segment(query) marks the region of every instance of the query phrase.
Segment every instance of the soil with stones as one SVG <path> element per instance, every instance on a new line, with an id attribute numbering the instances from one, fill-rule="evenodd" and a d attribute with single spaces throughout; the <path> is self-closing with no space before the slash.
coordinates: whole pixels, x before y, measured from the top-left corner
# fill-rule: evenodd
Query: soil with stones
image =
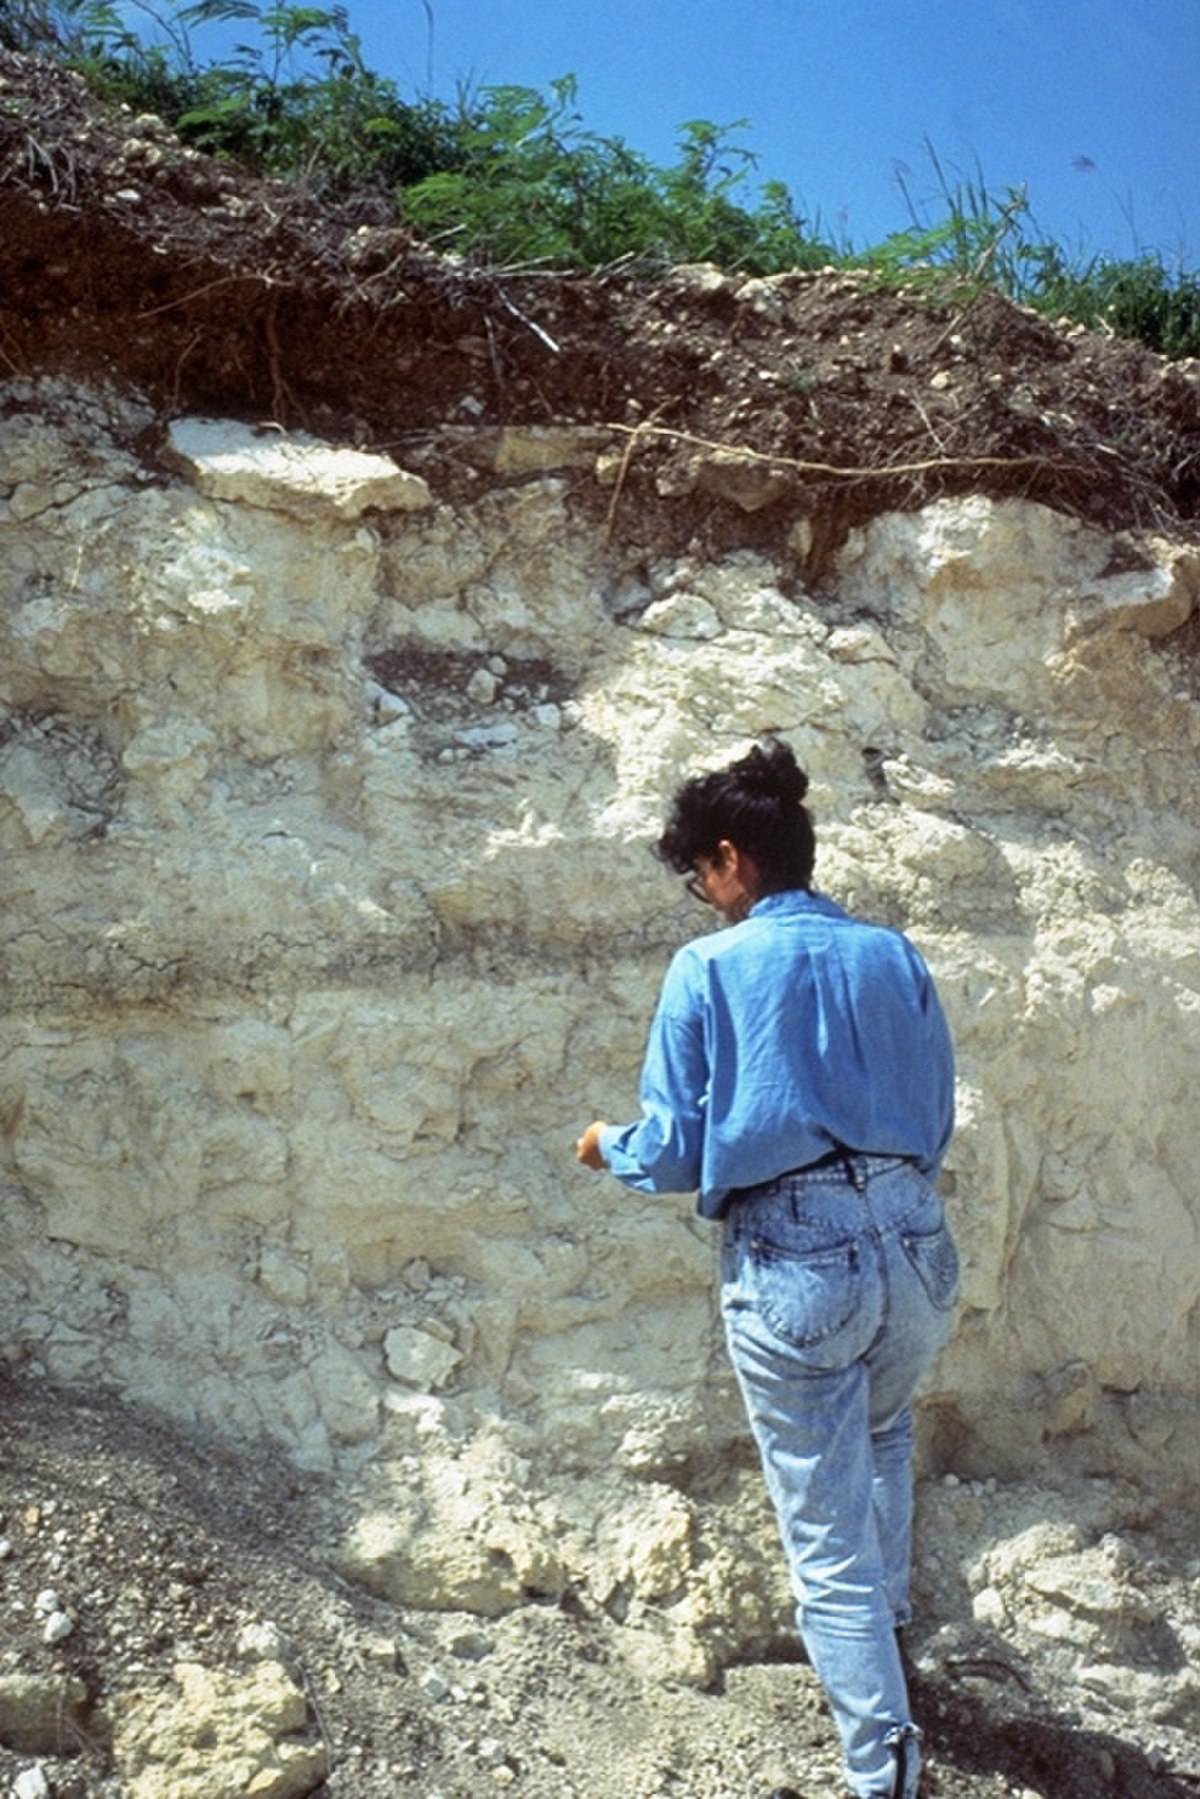
<path id="1" fill-rule="evenodd" d="M 482 270 L 432 253 L 399 227 L 385 197 L 369 194 L 334 208 L 183 148 L 156 118 L 98 108 L 77 78 L 52 66 L 0 51 L 0 370 L 19 375 L 51 370 L 133 385 L 166 417 L 186 410 L 311 431 L 339 442 L 390 449 L 402 462 L 434 457 L 440 493 L 477 481 L 468 446 L 489 425 L 605 424 L 625 450 L 616 493 L 600 493 L 590 474 L 575 481 L 574 503 L 608 512 L 608 523 L 661 553 L 680 542 L 711 553 L 729 547 L 775 547 L 799 516 L 809 519 L 803 575 L 812 580 L 855 521 L 947 493 L 1021 494 L 1116 530 L 1200 531 L 1200 366 L 1168 361 L 1101 333 L 1064 329 L 995 297 L 889 291 L 862 274 L 796 274 L 753 283 L 692 268 L 655 284 L 613 272 L 586 278 L 539 270 Z M 717 447 L 751 458 L 776 478 L 743 506 L 713 501 L 695 467 Z"/>
<path id="2" fill-rule="evenodd" d="M 189 1436 L 108 1396 L 65 1392 L 27 1368 L 0 1377 L 0 1673 L 74 1674 L 90 1695 L 80 1729 L 64 1728 L 59 1754 L 39 1758 L 56 1799 L 118 1799 L 125 1789 L 112 1768 L 105 1723 L 126 1695 L 166 1686 L 177 1661 L 246 1668 L 246 1628 L 273 1626 L 290 1669 L 308 1697 L 312 1734 L 325 1742 L 331 1772 L 319 1792 L 333 1799 L 467 1799 L 509 1788 L 524 1799 L 759 1799 L 785 1781 L 804 1799 L 840 1794 L 837 1745 L 812 1672 L 795 1662 L 775 1661 L 727 1668 L 715 1690 L 702 1692 L 639 1678 L 621 1644 L 622 1628 L 581 1594 L 526 1606 L 498 1620 L 397 1608 L 343 1581 L 330 1562 L 340 1525 L 336 1491 L 321 1478 L 299 1475 L 265 1449 L 247 1457 Z M 1164 1769 L 1131 1743 L 1078 1728 L 1055 1712 L 1054 1693 L 1022 1694 L 1019 1712 L 995 1670 L 965 1665 L 931 1670 L 922 1656 L 914 1706 L 926 1732 L 928 1799 L 1195 1799 L 1200 1781 Z M 37 1596 L 52 1589 L 75 1627 L 63 1641 L 47 1645 Z M 0 1792 L 35 1759 L 0 1746 Z"/>
<path id="3" fill-rule="evenodd" d="M 105 111 L 63 70 L 0 52 L 0 380 L 14 379 L 14 406 L 32 403 L 25 379 L 48 372 L 135 390 L 164 421 L 182 412 L 217 414 L 389 450 L 452 497 L 479 484 L 470 445 L 505 425 L 603 425 L 622 452 L 610 488 L 577 475 L 569 503 L 648 552 L 785 546 L 806 517 L 798 575 L 815 580 L 850 527 L 875 513 L 955 492 L 1026 496 L 1126 536 L 1118 552 L 1136 561 L 1139 532 L 1200 539 L 1200 372 L 1101 334 L 1058 328 L 994 297 L 925 299 L 838 272 L 747 283 L 701 268 L 650 285 L 625 276 L 477 269 L 433 255 L 401 230 L 379 196 L 334 208 L 187 151 L 155 119 Z M 65 1394 L 26 1370 L 0 1377 L 0 1672 L 69 1670 L 84 1681 L 90 1709 L 45 1763 L 56 1799 L 119 1795 L 104 1724 L 122 1694 L 166 1683 L 180 1658 L 235 1667 L 246 1624 L 274 1624 L 331 1759 L 324 1791 L 338 1799 L 462 1799 L 508 1785 L 529 1799 L 743 1799 L 785 1781 L 808 1799 L 838 1791 L 836 1746 L 811 1672 L 783 1661 L 727 1668 L 719 1691 L 668 1689 L 636 1678 L 614 1621 L 583 1598 L 527 1606 L 500 1620 L 396 1610 L 343 1583 L 327 1558 L 339 1526 L 336 1491 L 261 1450 L 252 1460 L 188 1438 L 101 1395 Z M 986 1674 L 934 1669 L 913 1682 L 929 1750 L 928 1799 L 1163 1799 L 1200 1790 L 1129 1743 L 1088 1733 L 1057 1713 L 1054 1693 L 1024 1695 L 1019 1713 Z M 698 467 L 720 451 L 771 475 L 744 505 L 706 491 Z M 74 1621 L 70 1635 L 50 1646 L 36 1601 L 52 1588 Z M 0 1782 L 12 1783 L 31 1758 L 0 1746 Z"/>

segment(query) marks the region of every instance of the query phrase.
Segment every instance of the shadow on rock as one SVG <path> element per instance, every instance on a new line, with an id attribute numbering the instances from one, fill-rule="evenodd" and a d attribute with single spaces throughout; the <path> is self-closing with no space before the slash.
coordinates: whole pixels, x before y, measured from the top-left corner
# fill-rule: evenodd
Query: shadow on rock
<path id="1" fill-rule="evenodd" d="M 909 1679 L 916 1714 L 924 1726 L 931 1762 L 944 1764 L 970 1774 L 999 1774 L 1018 1791 L 1025 1787 L 1050 1799 L 1195 1799 L 1200 1786 L 1200 1757 L 1194 1773 L 1166 1772 L 1144 1751 L 1112 1735 L 1014 1713 L 1005 1714 L 998 1703 L 945 1682 L 917 1676 Z M 931 1770 L 930 1799 L 938 1799 L 936 1766 Z"/>

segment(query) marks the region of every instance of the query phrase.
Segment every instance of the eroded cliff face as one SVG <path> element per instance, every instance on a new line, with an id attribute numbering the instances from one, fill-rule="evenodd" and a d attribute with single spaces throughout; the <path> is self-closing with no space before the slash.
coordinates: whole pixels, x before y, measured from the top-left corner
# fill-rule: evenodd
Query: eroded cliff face
<path id="1" fill-rule="evenodd" d="M 635 554 L 572 498 L 612 473 L 617 446 L 595 431 L 479 433 L 473 501 L 387 459 L 221 420 L 176 419 L 165 435 L 136 399 L 44 381 L 9 386 L 0 449 L 0 814 L 8 1000 L 0 1051 L 4 1143 L 0 1323 L 11 1352 L 337 1474 L 346 1496 L 346 1561 L 397 1599 L 494 1611 L 581 1580 L 607 1600 L 660 1601 L 701 1665 L 715 1637 L 769 1632 L 780 1578 L 712 1308 L 713 1240 L 686 1198 L 649 1200 L 576 1168 L 571 1145 L 588 1117 L 632 1115 L 643 1034 L 668 952 L 706 922 L 646 851 L 678 779 L 780 731 L 812 772 L 821 886 L 852 909 L 905 927 L 933 965 L 958 1042 L 961 1119 L 944 1178 L 967 1266 L 962 1316 L 922 1404 L 923 1465 L 982 1477 L 1060 1469 L 1124 1475 L 1178 1495 L 1200 1482 L 1200 1126 L 1191 1094 L 1200 1040 L 1200 718 L 1192 670 L 1171 648 L 1200 591 L 1200 557 L 1179 542 L 1115 536 L 1022 500 L 944 499 L 853 532 L 818 589 L 804 587 L 794 554 Z"/>

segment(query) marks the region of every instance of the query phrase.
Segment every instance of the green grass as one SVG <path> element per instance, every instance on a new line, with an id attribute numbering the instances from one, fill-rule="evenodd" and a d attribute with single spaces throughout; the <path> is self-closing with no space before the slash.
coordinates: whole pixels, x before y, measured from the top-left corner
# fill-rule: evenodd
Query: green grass
<path id="1" fill-rule="evenodd" d="M 461 92 L 451 104 L 427 97 L 403 98 L 393 83 L 367 68 L 345 7 L 288 4 L 281 0 L 133 0 L 145 35 L 107 0 L 0 0 L 0 46 L 54 58 L 79 72 L 101 98 L 160 115 L 186 143 L 334 200 L 364 190 L 387 196 L 398 217 L 435 246 L 481 266 L 623 271 L 650 278 L 682 262 L 708 261 L 732 272 L 761 275 L 831 264 L 868 270 L 883 284 L 902 286 L 939 306 L 965 312 L 985 292 L 998 292 L 1051 317 L 1106 328 L 1174 358 L 1200 355 L 1200 276 L 1145 250 L 1125 260 L 1071 255 L 1037 228 L 1021 185 L 992 192 L 981 174 L 956 178 L 926 144 L 934 179 L 931 199 L 920 202 L 902 185 L 906 222 L 879 244 L 860 249 L 828 240 L 817 219 L 804 218 L 783 182 L 755 183 L 756 158 L 740 139 L 748 122 L 690 121 L 680 126 L 674 162 L 661 167 L 619 138 L 597 135 L 583 124 L 574 76 L 563 76 L 545 92 L 515 84 Z M 245 33 L 220 60 L 200 61 L 193 38 L 211 25 Z"/>

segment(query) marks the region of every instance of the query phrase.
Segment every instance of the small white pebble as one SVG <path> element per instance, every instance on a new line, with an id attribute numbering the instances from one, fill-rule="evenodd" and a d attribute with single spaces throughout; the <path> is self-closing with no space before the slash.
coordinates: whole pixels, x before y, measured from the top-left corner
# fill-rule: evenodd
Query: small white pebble
<path id="1" fill-rule="evenodd" d="M 1006 1611 L 1001 1594 L 993 1587 L 986 1587 L 973 1596 L 972 1603 L 972 1614 L 977 1624 L 999 1628 L 1006 1622 Z"/>
<path id="2" fill-rule="evenodd" d="M 47 1619 L 42 1632 L 43 1640 L 47 1645 L 53 1645 L 64 1641 L 73 1633 L 75 1626 L 69 1615 L 61 1611 L 55 1611 Z"/>
<path id="3" fill-rule="evenodd" d="M 291 1647 L 285 1634 L 276 1624 L 270 1621 L 252 1621 L 243 1626 L 237 1638 L 237 1649 L 240 1654 L 249 1658 L 284 1662 L 288 1660 Z"/>

